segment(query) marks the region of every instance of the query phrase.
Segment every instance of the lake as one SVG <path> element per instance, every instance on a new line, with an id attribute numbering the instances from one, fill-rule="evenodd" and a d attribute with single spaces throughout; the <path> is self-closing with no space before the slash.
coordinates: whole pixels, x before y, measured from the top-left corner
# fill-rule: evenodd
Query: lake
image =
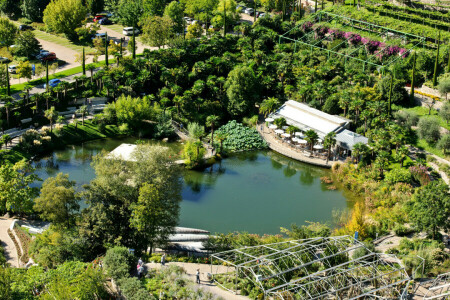
<path id="1" fill-rule="evenodd" d="M 273 234 L 280 233 L 280 227 L 288 227 L 293 223 L 301 225 L 308 221 L 331 222 L 333 209 L 351 209 L 354 202 L 353 196 L 347 191 L 327 189 L 327 185 L 320 182 L 320 177 L 329 176 L 331 171 L 292 160 L 271 151 L 253 151 L 235 154 L 202 171 L 185 170 L 182 175 L 183 185 L 180 219 L 179 225 L 217 232 L 245 231 L 260 234 Z M 93 157 L 103 150 L 110 151 L 123 143 L 133 143 L 137 140 L 133 138 L 97 140 L 67 147 L 63 150 L 57 150 L 35 162 L 36 172 L 43 180 L 60 172 L 68 173 L 71 180 L 75 180 L 79 189 L 96 176 L 90 164 Z M 163 144 L 171 149 L 174 154 L 180 153 L 183 144 L 149 141 L 153 144 Z"/>

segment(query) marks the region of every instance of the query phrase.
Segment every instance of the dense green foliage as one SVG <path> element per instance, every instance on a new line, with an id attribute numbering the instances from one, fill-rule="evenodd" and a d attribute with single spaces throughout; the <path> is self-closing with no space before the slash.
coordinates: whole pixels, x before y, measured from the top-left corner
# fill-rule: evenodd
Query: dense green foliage
<path id="1" fill-rule="evenodd" d="M 259 149 L 263 149 L 268 146 L 255 129 L 246 127 L 243 125 L 235 121 L 231 121 L 217 129 L 215 140 L 219 140 L 221 135 L 224 135 L 226 138 L 223 143 L 223 145 L 219 145 L 219 148 L 224 149 L 231 152 L 236 151 L 254 150 Z"/>

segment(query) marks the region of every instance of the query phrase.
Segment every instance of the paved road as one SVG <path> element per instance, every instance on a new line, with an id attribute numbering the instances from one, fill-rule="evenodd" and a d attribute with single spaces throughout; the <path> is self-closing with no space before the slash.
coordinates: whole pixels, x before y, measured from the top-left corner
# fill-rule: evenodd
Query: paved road
<path id="1" fill-rule="evenodd" d="M 16 248 L 13 242 L 9 236 L 7 232 L 13 220 L 14 219 L 3 218 L 5 217 L 0 217 L 0 244 L 4 247 L 6 260 L 13 267 L 18 267 L 18 258 Z"/>

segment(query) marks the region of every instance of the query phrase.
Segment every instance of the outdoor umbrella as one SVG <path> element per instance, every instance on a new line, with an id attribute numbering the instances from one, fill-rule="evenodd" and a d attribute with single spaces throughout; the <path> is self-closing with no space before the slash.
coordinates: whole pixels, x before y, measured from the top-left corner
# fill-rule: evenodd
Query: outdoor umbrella
<path id="1" fill-rule="evenodd" d="M 269 126 L 269 129 L 277 129 L 277 125 L 273 124 Z"/>
<path id="2" fill-rule="evenodd" d="M 324 148 L 323 146 L 319 145 L 315 145 L 313 148 L 317 150 L 320 150 Z"/>
<path id="3" fill-rule="evenodd" d="M 282 136 L 288 138 L 291 136 L 289 133 L 283 133 Z"/>
<path id="4" fill-rule="evenodd" d="M 280 134 L 284 133 L 284 130 L 280 129 L 278 129 L 274 131 L 276 132 L 274 133 Z"/>
<path id="5" fill-rule="evenodd" d="M 299 142 L 298 143 L 302 144 L 306 144 L 309 143 L 305 140 L 301 139 L 297 141 Z"/>
<path id="6" fill-rule="evenodd" d="M 296 136 L 300 137 L 304 135 L 300 132 L 295 132 L 295 136 Z"/>
<path id="7" fill-rule="evenodd" d="M 265 121 L 268 122 L 272 122 L 275 120 L 272 118 L 266 118 Z"/>
<path id="8" fill-rule="evenodd" d="M 292 139 L 293 142 L 298 142 L 299 139 L 295 137 L 293 138 Z"/>
<path id="9" fill-rule="evenodd" d="M 282 126 L 282 130 L 283 128 L 284 130 L 288 128 L 288 126 Z"/>

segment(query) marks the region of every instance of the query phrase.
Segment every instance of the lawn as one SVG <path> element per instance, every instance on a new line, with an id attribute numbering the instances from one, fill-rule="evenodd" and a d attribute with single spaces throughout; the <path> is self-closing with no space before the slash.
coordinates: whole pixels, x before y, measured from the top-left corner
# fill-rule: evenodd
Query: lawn
<path id="1" fill-rule="evenodd" d="M 49 75 L 49 80 L 56 78 L 60 78 L 76 74 L 82 72 L 82 66 L 80 66 L 69 69 L 56 73 L 53 75 Z M 23 83 L 11 85 L 11 94 L 18 93 L 16 92 L 21 92 L 24 88 L 26 82 Z M 45 83 L 45 75 L 44 77 L 37 79 L 29 81 L 32 86 L 36 86 Z M 104 65 L 104 61 L 103 61 L 96 63 L 95 66 L 98 67 Z M 90 71 L 86 71 L 88 75 L 89 73 L 90 75 Z"/>
<path id="2" fill-rule="evenodd" d="M 113 125 L 107 125 L 104 132 L 100 132 L 97 126 L 90 121 L 85 120 L 84 127 L 80 122 L 77 127 L 73 124 L 66 125 L 63 129 L 63 137 L 58 140 L 64 145 L 81 143 L 81 142 L 109 137 L 114 137 L 120 135 L 120 131 L 119 131 L 117 126 Z"/>
<path id="3" fill-rule="evenodd" d="M 435 118 L 439 119 L 440 123 L 440 126 L 445 128 L 448 130 L 450 130 L 450 124 L 447 124 L 439 115 L 438 111 L 434 109 L 431 109 L 431 113 L 429 116 L 428 113 L 429 109 L 427 107 L 419 106 L 414 106 L 416 107 L 408 108 L 403 108 L 402 110 L 415 112 L 419 117 L 430 118 Z"/>
<path id="4" fill-rule="evenodd" d="M 118 33 L 122 34 L 124 26 L 123 26 L 119 24 L 111 24 L 113 25 L 109 25 L 105 26 L 105 27 L 110 29 Z"/>
<path id="5" fill-rule="evenodd" d="M 86 46 L 76 45 L 72 42 L 70 41 L 66 38 L 47 33 L 42 31 L 36 30 L 32 31 L 35 33 L 36 38 L 40 39 L 60 45 L 75 51 L 79 53 L 81 53 L 84 47 L 86 52 L 90 52 L 94 51 L 94 49 L 90 47 Z"/>
<path id="6" fill-rule="evenodd" d="M 435 147 L 429 144 L 423 139 L 419 139 L 416 145 L 419 148 L 434 154 L 440 157 L 445 159 L 450 160 L 450 155 L 444 155 L 443 150 L 438 149 Z"/>

